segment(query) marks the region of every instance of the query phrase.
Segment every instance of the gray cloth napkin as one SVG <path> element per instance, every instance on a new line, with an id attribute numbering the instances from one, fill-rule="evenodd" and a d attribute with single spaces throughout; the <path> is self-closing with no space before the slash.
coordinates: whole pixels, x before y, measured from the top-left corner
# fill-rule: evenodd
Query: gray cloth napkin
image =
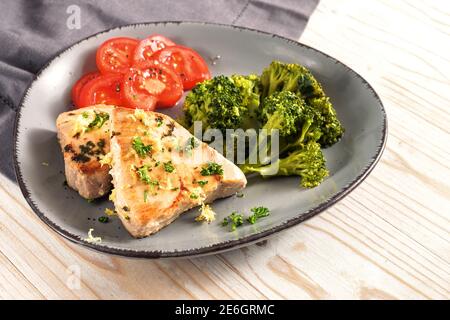
<path id="1" fill-rule="evenodd" d="M 28 84 L 43 65 L 60 50 L 81 39 L 102 30 L 130 23 L 174 20 L 203 21 L 244 26 L 281 35 L 297 40 L 306 25 L 308 18 L 315 8 L 319 0 L 252 0 L 248 1 L 236 0 L 143 0 L 126 1 L 122 0 L 102 0 L 92 1 L 70 0 L 1 0 L 0 6 L 0 172 L 10 178 L 15 179 L 12 162 L 13 142 L 13 126 L 15 111 Z M 79 20 L 70 19 L 79 11 Z"/>

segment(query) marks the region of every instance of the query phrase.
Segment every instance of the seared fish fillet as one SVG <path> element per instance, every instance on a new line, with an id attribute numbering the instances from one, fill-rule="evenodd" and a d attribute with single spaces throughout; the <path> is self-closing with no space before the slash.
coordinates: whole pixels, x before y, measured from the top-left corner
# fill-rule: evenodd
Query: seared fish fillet
<path id="1" fill-rule="evenodd" d="M 114 186 L 113 199 L 118 214 L 124 225 L 131 235 L 137 238 L 145 237 L 156 232 L 173 221 L 183 212 L 200 204 L 211 202 L 216 199 L 229 196 L 244 188 L 247 182 L 245 176 L 240 169 L 208 145 L 197 140 L 185 129 L 168 116 L 154 112 L 135 111 L 121 108 L 117 108 L 111 111 L 111 130 L 115 133 L 111 140 L 112 166 L 111 172 Z"/>
<path id="2" fill-rule="evenodd" d="M 101 160 L 110 150 L 110 114 L 114 107 L 103 105 L 96 105 L 96 106 L 65 112 L 59 115 L 56 121 L 58 139 L 61 146 L 64 157 L 65 167 L 65 172 L 67 183 L 70 187 L 78 191 L 81 196 L 88 199 L 92 199 L 103 196 L 111 190 L 111 178 L 108 165 L 102 165 Z"/>

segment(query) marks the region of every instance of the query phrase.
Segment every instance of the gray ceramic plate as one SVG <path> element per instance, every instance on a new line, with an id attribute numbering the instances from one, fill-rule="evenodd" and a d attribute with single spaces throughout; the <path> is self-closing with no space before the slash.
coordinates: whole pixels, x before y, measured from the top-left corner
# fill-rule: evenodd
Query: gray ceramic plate
<path id="1" fill-rule="evenodd" d="M 278 36 L 242 28 L 213 24 L 168 22 L 132 25 L 101 32 L 77 43 L 60 53 L 41 70 L 27 90 L 16 119 L 15 130 L 15 168 L 20 188 L 31 207 L 44 222 L 67 239 L 100 251 L 127 256 L 152 258 L 165 257 L 178 257 L 214 253 L 259 241 L 270 235 L 299 223 L 323 211 L 351 192 L 371 171 L 379 159 L 385 144 L 387 128 L 386 114 L 379 98 L 370 85 L 360 76 L 342 63 L 323 53 L 304 45 Z M 345 135 L 341 141 L 325 151 L 330 176 L 319 187 L 308 190 L 299 188 L 299 178 L 250 179 L 243 198 L 233 197 L 215 202 L 213 207 L 218 214 L 217 221 L 209 225 L 194 222 L 196 210 L 189 211 L 157 234 L 144 239 L 135 240 L 124 230 L 118 218 L 104 225 L 95 220 L 102 215 L 106 207 L 113 207 L 106 199 L 89 203 L 78 196 L 76 192 L 64 187 L 63 160 L 56 138 L 55 121 L 58 114 L 68 110 L 70 103 L 70 90 L 75 81 L 84 73 L 95 68 L 95 50 L 102 42 L 112 37 L 123 36 L 143 38 L 151 33 L 160 33 L 179 43 L 195 48 L 206 59 L 220 55 L 221 59 L 210 67 L 213 74 L 258 73 L 273 60 L 301 63 L 308 67 L 318 79 L 331 99 L 346 130 Z M 231 233 L 218 222 L 233 211 L 248 212 L 253 206 L 265 206 L 271 209 L 272 214 L 255 225 L 247 225 Z M 91 244 L 84 241 L 89 228 L 94 228 L 94 236 L 101 236 L 103 240 L 101 244 Z M 181 111 L 178 106 L 168 112 L 172 114 Z"/>

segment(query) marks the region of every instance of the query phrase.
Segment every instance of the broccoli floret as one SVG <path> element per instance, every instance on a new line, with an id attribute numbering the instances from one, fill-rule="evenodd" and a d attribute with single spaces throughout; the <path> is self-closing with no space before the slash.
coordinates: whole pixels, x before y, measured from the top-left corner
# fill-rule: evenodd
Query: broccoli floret
<path id="1" fill-rule="evenodd" d="M 314 98 L 308 99 L 308 105 L 312 108 L 318 111 L 321 115 L 317 117 L 317 125 L 320 129 L 321 135 L 318 141 L 323 147 L 330 146 L 337 142 L 342 136 L 344 132 L 344 129 L 340 122 L 338 118 L 335 110 L 330 102 L 328 97 L 322 97 L 320 98 Z"/>
<path id="2" fill-rule="evenodd" d="M 261 128 L 265 129 L 269 132 L 274 129 L 278 129 L 280 137 L 286 137 L 297 133 L 301 116 L 305 107 L 303 100 L 293 93 L 289 91 L 280 91 L 282 92 L 277 92 L 263 100 L 263 103 L 258 113 L 258 119 L 261 124 Z"/>
<path id="3" fill-rule="evenodd" d="M 309 71 L 304 67 L 298 64 L 293 64 L 283 63 L 279 61 L 274 61 L 266 68 L 265 68 L 261 76 L 262 98 L 269 96 L 275 92 L 280 91 L 291 91 L 298 94 L 304 99 L 312 97 L 321 97 L 325 95 L 321 86 Z"/>
<path id="4" fill-rule="evenodd" d="M 281 92 L 277 92 L 263 100 L 263 102 L 258 111 L 257 116 L 262 130 L 258 137 L 257 145 L 252 148 L 247 158 L 250 160 L 256 159 L 260 163 L 257 165 L 262 165 L 271 159 L 258 159 L 257 154 L 270 154 L 272 145 L 271 136 L 273 130 L 278 130 L 278 136 L 281 141 L 290 136 L 296 135 L 300 126 L 300 117 L 305 106 L 303 100 L 293 93 L 288 91 L 283 91 Z M 243 164 L 240 169 L 246 172 L 246 164 Z M 266 153 L 261 153 L 263 148 Z"/>
<path id="5" fill-rule="evenodd" d="M 300 126 L 297 135 L 290 137 L 281 143 L 280 150 L 280 155 L 282 155 L 289 151 L 295 150 L 303 147 L 304 144 L 309 141 L 317 141 L 322 137 L 321 125 L 322 121 L 322 117 L 319 111 L 315 108 L 305 104 L 305 107 L 301 110 L 303 111 L 300 117 Z"/>
<path id="6" fill-rule="evenodd" d="M 235 74 L 230 77 L 233 82 L 239 89 L 243 98 L 243 104 L 251 109 L 257 109 L 259 105 L 260 89 L 260 79 L 258 75 L 253 74 L 245 76 L 241 75 L 237 75 Z"/>
<path id="7" fill-rule="evenodd" d="M 316 129 L 320 128 L 321 133 L 319 138 L 315 139 L 324 147 L 329 146 L 337 142 L 343 134 L 344 130 L 329 99 L 325 94 L 321 86 L 311 73 L 303 66 L 296 64 L 288 64 L 277 61 L 273 61 L 271 65 L 264 70 L 261 77 L 262 97 L 263 98 L 276 92 L 285 90 L 294 92 L 305 100 L 306 105 L 317 110 L 320 114 L 320 116 L 316 114 L 314 128 Z M 314 137 L 317 137 L 318 131 L 314 131 Z M 308 125 L 308 122 L 303 122 L 304 125 Z"/>
<path id="8" fill-rule="evenodd" d="M 311 188 L 319 185 L 329 173 L 325 165 L 325 159 L 321 150 L 320 146 L 317 142 L 311 141 L 306 143 L 302 149 L 297 149 L 286 157 L 278 160 L 277 159 L 278 171 L 275 175 L 280 176 L 288 176 L 297 175 L 301 177 L 300 185 L 306 188 Z M 246 168 L 247 172 L 258 172 L 261 176 L 266 177 L 272 176 L 272 165 L 256 166 L 247 165 Z"/>
<path id="9" fill-rule="evenodd" d="M 247 108 L 248 112 L 242 123 L 241 128 L 246 129 L 253 128 L 257 125 L 256 118 L 257 111 L 259 107 L 260 103 L 260 76 L 252 74 L 247 76 L 237 75 L 232 75 L 231 79 L 234 83 L 239 89 L 241 93 L 243 99 L 242 104 Z"/>
<path id="10" fill-rule="evenodd" d="M 190 93 L 186 97 L 184 105 L 184 115 L 183 124 L 188 128 L 193 126 L 194 121 L 202 121 L 204 130 L 211 128 L 223 130 L 227 129 L 248 128 L 255 126 L 251 120 L 259 106 L 259 77 L 255 75 L 244 76 L 234 75 L 230 77 L 221 75 L 205 81 L 196 85 Z"/>
<path id="11" fill-rule="evenodd" d="M 185 118 L 184 122 L 187 127 L 191 127 L 195 121 L 202 121 L 203 129 L 211 128 L 225 130 L 239 128 L 243 120 L 243 118 L 247 113 L 247 109 L 243 103 L 243 98 L 240 90 L 228 76 L 218 76 L 205 81 L 196 85 L 186 97 L 184 105 Z"/>

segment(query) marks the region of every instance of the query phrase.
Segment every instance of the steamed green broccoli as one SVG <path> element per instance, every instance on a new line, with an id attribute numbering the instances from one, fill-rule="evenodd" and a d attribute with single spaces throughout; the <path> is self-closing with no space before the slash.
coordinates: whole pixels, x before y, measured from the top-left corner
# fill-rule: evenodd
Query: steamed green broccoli
<path id="1" fill-rule="evenodd" d="M 317 141 L 321 138 L 322 134 L 321 126 L 322 124 L 322 117 L 319 110 L 315 108 L 305 104 L 300 117 L 300 124 L 299 129 L 297 134 L 286 139 L 282 143 L 280 151 L 280 155 L 293 150 L 297 149 L 302 148 L 305 143 L 309 141 Z"/>
<path id="2" fill-rule="evenodd" d="M 243 120 L 243 116 L 247 114 L 247 109 L 243 103 L 243 98 L 239 89 L 229 77 L 225 76 L 218 76 L 208 80 L 204 81 L 196 85 L 186 97 L 184 105 L 185 118 L 184 121 L 188 128 L 192 127 L 195 121 L 201 121 L 203 125 L 203 129 L 211 128 L 224 130 L 228 128 L 232 129 L 239 128 Z"/>
<path id="3" fill-rule="evenodd" d="M 183 125 L 192 132 L 194 121 L 201 121 L 204 129 L 220 129 L 223 133 L 227 129 L 263 129 L 257 138 L 256 146 L 245 147 L 247 161 L 239 167 L 245 173 L 258 173 L 263 176 L 276 175 L 297 175 L 301 177 L 301 185 L 305 187 L 314 187 L 321 183 L 328 174 L 324 157 L 320 148 L 332 145 L 340 139 L 344 130 L 329 99 L 325 94 L 321 86 L 308 69 L 298 64 L 291 64 L 274 61 L 263 71 L 261 76 L 247 75 L 218 76 L 197 84 L 185 99 Z M 272 138 L 273 129 L 278 131 L 279 145 L 278 160 L 271 159 L 271 154 L 275 150 Z M 273 164 L 277 164 L 279 168 L 278 173 L 273 173 Z M 233 155 L 237 160 L 237 143 Z M 260 154 L 270 155 L 258 160 Z M 249 162 L 256 159 L 256 163 Z"/>
<path id="4" fill-rule="evenodd" d="M 320 184 L 328 174 L 328 172 L 325 166 L 325 161 L 318 141 L 322 134 L 321 130 L 322 120 L 320 111 L 316 108 L 305 104 L 304 100 L 294 93 L 289 91 L 282 91 L 274 93 L 264 99 L 259 111 L 258 117 L 263 129 L 266 129 L 268 135 L 272 129 L 279 129 L 279 138 L 280 148 L 279 158 L 275 163 L 278 167 L 278 172 L 274 175 L 297 175 L 301 177 L 301 185 L 308 188 L 314 187 Z M 248 163 L 242 165 L 241 170 L 245 173 L 258 173 L 263 176 L 268 176 L 273 175 L 273 165 L 259 159 L 256 164 Z M 253 149 L 252 154 L 259 152 L 259 148 L 265 148 L 266 154 L 270 153 L 271 143 L 269 139 L 267 144 L 259 143 L 257 147 Z"/>
<path id="5" fill-rule="evenodd" d="M 318 111 L 320 115 L 317 120 L 317 125 L 320 129 L 321 135 L 318 141 L 322 147 L 330 146 L 339 141 L 345 131 L 339 120 L 337 116 L 336 112 L 331 103 L 328 97 L 321 97 L 319 98 L 312 98 L 307 100 L 308 105 Z"/>
<path id="6" fill-rule="evenodd" d="M 255 75 L 244 76 L 234 75 L 230 77 L 221 75 L 197 84 L 186 97 L 184 105 L 184 125 L 190 129 L 193 125 L 194 121 L 202 121 L 204 131 L 209 128 L 219 129 L 223 131 L 226 129 L 234 129 L 254 126 L 251 119 L 255 111 L 259 106 L 259 77 Z"/>
<path id="7" fill-rule="evenodd" d="M 275 164 L 278 168 L 277 176 L 289 176 L 296 175 L 301 177 L 300 185 L 306 188 L 311 188 L 319 185 L 329 173 L 325 165 L 325 159 L 318 143 L 313 141 L 310 141 L 305 144 L 303 148 L 296 150 L 284 158 L 278 159 Z M 265 177 L 272 176 L 272 169 L 273 164 L 268 164 L 270 165 L 258 166 L 246 165 L 246 172 L 256 172 Z"/>
<path id="8" fill-rule="evenodd" d="M 257 124 L 256 119 L 256 115 L 258 111 L 260 104 L 260 76 L 253 74 L 245 76 L 236 74 L 231 76 L 231 79 L 234 83 L 239 89 L 241 93 L 243 100 L 243 105 L 247 108 L 248 112 L 242 122 L 241 128 L 246 129 L 250 128 L 254 128 Z"/>
<path id="9" fill-rule="evenodd" d="M 290 91 L 298 94 L 304 99 L 312 97 L 321 97 L 325 95 L 321 86 L 309 71 L 304 67 L 298 64 L 293 64 L 283 63 L 279 61 L 273 61 L 268 67 L 264 69 L 261 76 L 262 98 L 269 96 L 275 92 L 280 91 Z"/>
<path id="10" fill-rule="evenodd" d="M 301 116 L 305 107 L 303 100 L 293 93 L 288 91 L 280 91 L 282 92 L 277 92 L 270 96 L 264 99 L 263 103 L 258 111 L 258 119 L 262 125 L 261 128 L 270 131 L 278 128 L 280 137 L 286 137 L 298 132 Z"/>
<path id="11" fill-rule="evenodd" d="M 261 76 L 261 87 L 262 93 L 261 97 L 264 98 L 278 91 L 292 91 L 304 99 L 306 104 L 311 107 L 316 109 L 320 112 L 320 116 L 315 116 L 316 128 L 320 128 L 322 132 L 319 142 L 323 147 L 329 146 L 337 142 L 343 134 L 344 130 L 337 116 L 336 112 L 328 98 L 325 94 L 321 86 L 311 73 L 303 66 L 296 64 L 288 64 L 277 61 L 273 61 L 263 72 Z"/>
<path id="12" fill-rule="evenodd" d="M 288 91 L 275 92 L 274 94 L 264 99 L 262 104 L 258 110 L 257 115 L 262 130 L 259 136 L 257 145 L 252 148 L 248 156 L 248 160 L 257 159 L 257 154 L 261 154 L 260 150 L 264 149 L 266 155 L 270 154 L 272 141 L 271 140 L 271 134 L 273 130 L 278 130 L 278 136 L 280 140 L 282 140 L 290 136 L 296 135 L 299 129 L 302 112 L 305 107 L 303 100 L 293 93 Z M 264 164 L 266 159 L 258 159 L 260 165 Z M 240 166 L 244 173 L 246 172 L 246 164 Z"/>

